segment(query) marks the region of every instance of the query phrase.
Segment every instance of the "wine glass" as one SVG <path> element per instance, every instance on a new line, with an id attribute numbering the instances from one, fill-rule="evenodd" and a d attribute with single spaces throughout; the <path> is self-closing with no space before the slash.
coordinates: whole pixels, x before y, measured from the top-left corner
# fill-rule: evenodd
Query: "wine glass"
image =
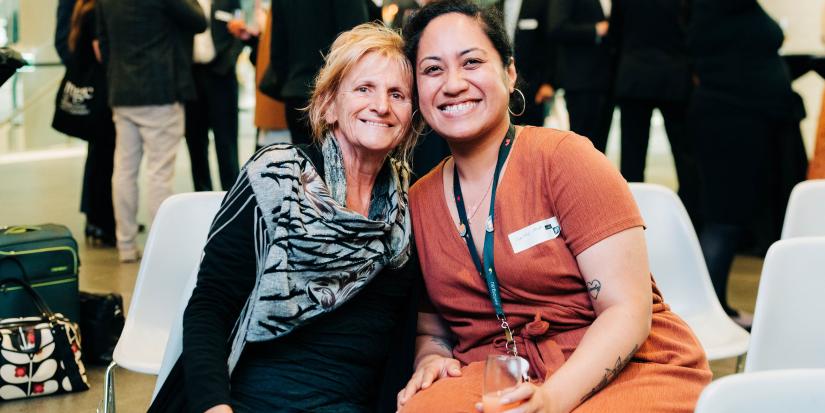
<path id="1" fill-rule="evenodd" d="M 483 383 L 482 395 L 483 413 L 499 413 L 518 406 L 520 402 L 502 404 L 500 400 L 503 394 L 513 389 L 524 381 L 529 366 L 526 360 L 522 358 L 508 355 L 488 355 L 486 362 Z"/>

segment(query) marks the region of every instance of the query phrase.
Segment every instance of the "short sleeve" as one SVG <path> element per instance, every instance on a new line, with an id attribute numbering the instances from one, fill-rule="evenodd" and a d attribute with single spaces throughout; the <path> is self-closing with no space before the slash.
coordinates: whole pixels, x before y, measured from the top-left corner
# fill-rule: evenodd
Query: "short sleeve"
<path id="1" fill-rule="evenodd" d="M 571 133 L 560 140 L 555 149 L 549 154 L 547 175 L 548 192 L 555 210 L 561 229 L 561 233 L 574 257 L 596 243 L 623 230 L 644 225 L 638 208 L 626 182 L 619 172 L 602 153 L 595 149 L 587 138 Z"/>

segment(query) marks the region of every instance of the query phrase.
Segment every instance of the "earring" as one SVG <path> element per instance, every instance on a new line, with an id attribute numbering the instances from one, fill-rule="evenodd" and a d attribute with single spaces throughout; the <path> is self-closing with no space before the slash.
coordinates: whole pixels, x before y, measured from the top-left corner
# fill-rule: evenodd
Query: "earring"
<path id="1" fill-rule="evenodd" d="M 425 134 L 430 132 L 430 130 L 428 130 L 429 126 L 426 122 L 425 123 L 422 118 L 419 122 L 415 119 L 418 112 L 417 108 L 413 113 L 411 117 L 412 121 L 411 128 L 414 133 L 419 136 L 423 136 Z M 424 125 L 423 126 L 420 131 L 413 126 L 417 123 L 420 123 Z"/>
<path id="2" fill-rule="evenodd" d="M 517 92 L 521 97 L 523 104 L 523 106 L 520 112 L 516 113 L 514 113 L 512 109 L 508 107 L 508 111 L 512 116 L 517 117 L 522 115 L 526 110 L 526 99 L 523 93 L 518 88 L 514 88 L 514 92 Z"/>

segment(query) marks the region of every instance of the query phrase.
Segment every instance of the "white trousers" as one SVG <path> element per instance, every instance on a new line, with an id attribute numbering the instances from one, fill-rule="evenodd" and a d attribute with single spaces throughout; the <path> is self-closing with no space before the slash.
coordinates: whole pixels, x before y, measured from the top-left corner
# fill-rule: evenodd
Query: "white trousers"
<path id="1" fill-rule="evenodd" d="M 146 154 L 146 173 L 148 180 L 147 196 L 151 222 L 162 202 L 173 193 L 174 166 L 178 146 L 184 134 L 184 110 L 180 103 L 166 105 L 113 107 L 113 118 L 116 129 L 116 144 L 114 164 L 114 172 L 112 180 L 117 243 L 120 254 L 133 252 L 137 250 L 136 238 L 138 231 L 137 215 L 139 194 L 138 185 L 139 169 L 143 155 Z"/>

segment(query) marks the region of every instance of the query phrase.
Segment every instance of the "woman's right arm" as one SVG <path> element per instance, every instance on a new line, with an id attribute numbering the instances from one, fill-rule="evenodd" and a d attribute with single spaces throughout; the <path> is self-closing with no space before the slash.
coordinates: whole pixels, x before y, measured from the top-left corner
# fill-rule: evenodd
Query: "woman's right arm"
<path id="1" fill-rule="evenodd" d="M 397 406 L 399 410 L 416 392 L 427 388 L 438 379 L 446 377 L 456 377 L 461 375 L 460 362 L 452 357 L 452 335 L 443 319 L 437 313 L 419 312 L 417 324 L 418 334 L 416 340 L 416 355 L 414 365 L 416 369 L 406 387 L 399 392 L 397 399 Z"/>
<path id="2" fill-rule="evenodd" d="M 241 310 L 253 288 L 256 277 L 254 236 L 256 203 L 253 192 L 246 179 L 240 179 L 223 203 L 213 224 L 200 267 L 197 283 L 184 314 L 183 350 L 182 357 L 185 380 L 185 392 L 191 411 L 229 411 L 230 389 L 227 362 L 229 350 L 228 339 Z M 225 410 L 207 410 L 218 406 Z"/>

